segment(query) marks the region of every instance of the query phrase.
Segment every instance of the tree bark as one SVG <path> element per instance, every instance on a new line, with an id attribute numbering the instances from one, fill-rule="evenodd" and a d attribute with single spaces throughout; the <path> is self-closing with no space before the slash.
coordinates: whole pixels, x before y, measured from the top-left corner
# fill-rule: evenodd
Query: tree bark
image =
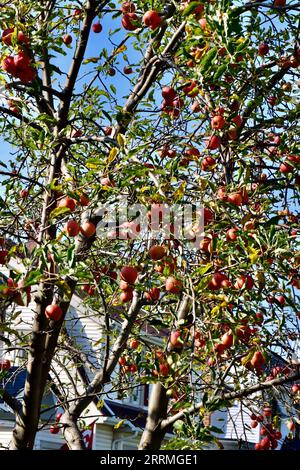
<path id="1" fill-rule="evenodd" d="M 139 446 L 139 450 L 156 450 L 160 449 L 164 436 L 166 431 L 161 429 L 160 424 L 161 420 L 166 418 L 167 412 L 168 403 L 168 399 L 165 387 L 160 383 L 156 383 L 153 388 L 150 397 L 148 409 L 148 413 L 145 430 L 143 432 Z"/>
<path id="2" fill-rule="evenodd" d="M 152 389 L 149 402 L 146 426 L 141 438 L 139 446 L 139 450 L 156 450 L 160 449 L 163 440 L 167 429 L 161 427 L 161 422 L 166 419 L 169 399 L 167 395 L 165 387 L 160 383 L 156 383 Z M 181 321 L 187 319 L 190 309 L 190 299 L 186 296 L 184 296 L 179 306 L 177 314 L 177 323 L 181 325 Z"/>

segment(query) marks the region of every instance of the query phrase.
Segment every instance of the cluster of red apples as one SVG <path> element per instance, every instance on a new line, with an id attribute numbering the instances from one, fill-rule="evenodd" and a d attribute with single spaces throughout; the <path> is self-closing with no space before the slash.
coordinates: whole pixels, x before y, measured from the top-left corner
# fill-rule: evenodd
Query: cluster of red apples
<path id="1" fill-rule="evenodd" d="M 140 27 L 141 20 L 135 12 L 136 10 L 134 3 L 130 2 L 126 2 L 122 4 L 121 9 L 123 16 L 121 21 L 123 28 L 129 31 L 134 31 Z M 161 24 L 163 20 L 157 11 L 153 10 L 148 10 L 143 16 L 143 23 L 148 27 L 153 30 L 157 29 Z"/>
<path id="2" fill-rule="evenodd" d="M 84 237 L 89 238 L 96 233 L 96 228 L 94 224 L 90 221 L 86 221 L 81 225 L 74 219 L 70 219 L 65 225 L 64 230 L 69 237 L 75 237 L 81 233 Z M 72 212 L 76 210 L 77 201 L 69 196 L 67 196 L 59 201 L 58 206 L 60 208 L 65 208 Z M 82 206 L 87 206 L 89 203 L 89 199 L 85 195 L 81 195 L 79 203 Z"/>
<path id="3" fill-rule="evenodd" d="M 270 406 L 265 406 L 262 411 L 262 414 L 257 414 L 259 415 L 253 413 L 251 416 L 251 428 L 256 428 L 260 422 L 261 426 L 260 434 L 263 438 L 259 442 L 255 444 L 255 450 L 259 451 L 262 450 L 275 450 L 278 446 L 278 442 L 282 437 L 281 432 L 276 429 L 272 424 L 271 420 L 272 414 L 272 410 Z"/>
<path id="4" fill-rule="evenodd" d="M 33 65 L 32 53 L 29 47 L 29 38 L 20 30 L 17 31 L 15 28 L 8 28 L 2 32 L 2 42 L 9 47 L 12 47 L 15 41 L 18 52 L 14 55 L 8 55 L 2 60 L 1 65 L 3 70 L 15 78 L 19 78 L 21 82 L 26 84 L 32 82 L 36 78 L 37 74 L 36 70 Z"/>
<path id="5" fill-rule="evenodd" d="M 120 295 L 120 299 L 122 303 L 126 303 L 132 300 L 133 296 L 134 286 L 139 274 L 139 270 L 137 268 L 130 266 L 124 266 L 120 272 L 120 279 L 119 286 L 122 292 Z M 149 250 L 148 255 L 151 260 L 157 263 L 154 267 L 154 269 L 161 274 L 166 266 L 170 272 L 175 270 L 175 260 L 171 257 L 166 256 L 166 251 L 163 245 L 153 245 Z M 174 276 L 168 276 L 165 281 L 165 291 L 171 294 L 179 294 L 183 287 L 182 281 Z M 155 286 L 153 286 L 144 293 L 144 297 L 147 302 L 152 303 L 158 301 L 160 297 L 160 289 Z"/>

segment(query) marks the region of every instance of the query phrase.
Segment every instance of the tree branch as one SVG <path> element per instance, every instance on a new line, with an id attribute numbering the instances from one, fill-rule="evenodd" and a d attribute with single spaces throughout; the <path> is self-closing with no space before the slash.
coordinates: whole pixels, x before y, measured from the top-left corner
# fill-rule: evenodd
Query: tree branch
<path id="1" fill-rule="evenodd" d="M 296 381 L 300 379 L 300 371 L 288 377 L 278 378 L 272 380 L 257 384 L 246 389 L 241 390 L 236 392 L 231 392 L 222 394 L 220 398 L 225 401 L 229 401 L 246 397 L 260 391 L 266 390 L 273 387 Z M 202 402 L 201 402 L 185 410 L 181 411 L 174 415 L 166 419 L 161 421 L 160 428 L 163 430 L 167 430 L 168 427 L 172 425 L 178 420 L 195 413 L 204 406 Z M 209 405 L 209 400 L 205 405 L 206 407 Z"/>

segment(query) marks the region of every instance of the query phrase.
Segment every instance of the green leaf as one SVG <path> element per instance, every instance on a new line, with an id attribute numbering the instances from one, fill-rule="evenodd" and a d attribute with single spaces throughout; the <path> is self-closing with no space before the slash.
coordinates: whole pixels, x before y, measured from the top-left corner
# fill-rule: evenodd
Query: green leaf
<path id="1" fill-rule="evenodd" d="M 70 213 L 70 209 L 66 207 L 58 207 L 51 211 L 51 212 L 49 216 L 49 219 L 52 220 L 59 217 L 60 216 L 65 214 Z"/>
<path id="2" fill-rule="evenodd" d="M 180 420 L 178 420 L 174 423 L 173 428 L 176 430 L 180 432 L 181 431 L 182 431 L 184 425 L 184 421 Z"/>
<path id="3" fill-rule="evenodd" d="M 214 81 L 218 80 L 219 78 L 223 76 L 223 75 L 227 69 L 227 64 L 224 64 L 219 67 L 218 68 L 215 73 L 214 76 Z"/>
<path id="4" fill-rule="evenodd" d="M 24 281 L 24 286 L 30 286 L 36 284 L 38 280 L 42 277 L 42 274 L 40 270 L 34 270 L 36 271 L 31 271 L 28 275 Z"/>
<path id="5" fill-rule="evenodd" d="M 188 16 L 193 13 L 196 8 L 203 3 L 201 2 L 193 1 L 195 2 L 192 2 L 183 10 L 182 15 L 183 16 L 185 17 Z"/>
<path id="6" fill-rule="evenodd" d="M 202 73 L 204 73 L 209 69 L 212 64 L 214 60 L 217 55 L 218 50 L 217 47 L 213 47 L 204 57 L 202 61 L 201 60 Z"/>

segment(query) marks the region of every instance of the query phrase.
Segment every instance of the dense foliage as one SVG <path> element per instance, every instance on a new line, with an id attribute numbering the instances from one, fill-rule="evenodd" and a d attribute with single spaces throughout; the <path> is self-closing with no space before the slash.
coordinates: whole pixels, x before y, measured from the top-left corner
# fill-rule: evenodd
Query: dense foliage
<path id="1" fill-rule="evenodd" d="M 5 312 L 1 325 L 8 349 L 16 340 L 15 322 L 21 305 L 28 305 L 32 288 L 36 305 L 32 337 L 17 338 L 29 354 L 25 361 L 28 375 L 22 411 L 6 397 L 18 416 L 13 448 L 31 447 L 38 424 L 41 395 L 35 391 L 46 389 L 48 373 L 67 337 L 64 318 L 75 291 L 80 295 L 87 312 L 102 317 L 105 327 L 105 338 L 91 348 L 90 359 L 99 350 L 102 363 L 92 372 L 78 346 L 78 355 L 73 354 L 74 367 L 83 366 L 96 380 L 75 400 L 62 402 L 65 410 L 64 433 L 70 447 L 81 446 L 76 420 L 109 379 L 122 396 L 139 384 L 151 383 L 164 384 L 153 388 L 161 433 L 154 445 L 148 435 L 140 446 L 158 447 L 169 424 L 174 422 L 178 439 L 173 446 L 185 446 L 186 438 L 193 436 L 197 447 L 214 438 L 213 430 L 193 419 L 194 410 L 203 419 L 208 412 L 231 405 L 234 398 L 246 399 L 255 383 L 268 390 L 271 380 L 277 397 L 286 402 L 291 424 L 299 421 L 294 407 L 300 394 L 292 383 L 299 379 L 294 353 L 299 335 L 299 290 L 300 284 L 299 215 L 300 157 L 299 129 L 300 3 L 291 0 L 255 1 L 210 0 L 179 2 L 138 1 L 121 5 L 106 1 L 68 2 L 54 0 L 35 2 L 28 0 L 7 2 L 0 15 L 2 33 L 0 78 L 2 84 L 0 114 L 2 137 L 0 212 L 1 265 L 18 258 L 24 270 L 13 269 L 1 286 L 1 311 Z M 153 234 L 153 221 L 175 205 L 203 207 L 204 238 L 199 223 L 189 225 L 189 239 L 175 236 L 174 229 Z M 137 203 L 149 210 L 142 228 L 134 213 L 115 228 L 98 237 L 95 228 L 102 218 L 98 207 L 122 208 L 126 202 L 131 209 Z M 263 401 L 256 395 L 248 404 L 254 415 L 270 405 L 272 397 L 266 394 Z M 286 366 L 269 369 L 272 351 L 284 357 Z M 273 431 L 258 448 L 275 448 L 277 439 Z M 111 326 L 117 310 L 117 321 L 124 321 L 121 331 Z M 161 347 L 153 345 L 152 336 L 165 336 Z M 121 364 L 121 379 L 110 379 Z"/>

